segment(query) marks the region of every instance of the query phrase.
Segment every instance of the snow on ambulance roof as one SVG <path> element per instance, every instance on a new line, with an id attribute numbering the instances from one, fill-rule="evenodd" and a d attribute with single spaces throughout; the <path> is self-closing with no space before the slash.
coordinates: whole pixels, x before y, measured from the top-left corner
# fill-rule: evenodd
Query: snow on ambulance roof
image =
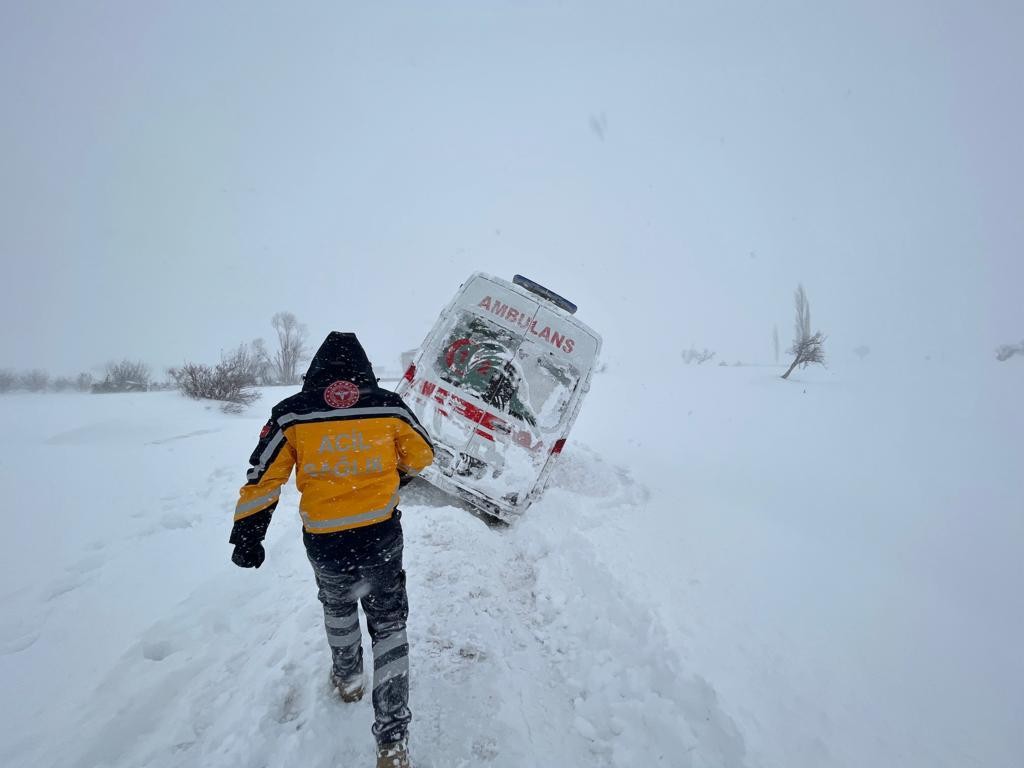
<path id="1" fill-rule="evenodd" d="M 504 280 L 482 273 L 474 273 L 466 282 L 455 305 L 525 336 L 529 340 L 562 356 L 591 366 L 600 348 L 600 337 L 588 326 L 528 292 Z"/>

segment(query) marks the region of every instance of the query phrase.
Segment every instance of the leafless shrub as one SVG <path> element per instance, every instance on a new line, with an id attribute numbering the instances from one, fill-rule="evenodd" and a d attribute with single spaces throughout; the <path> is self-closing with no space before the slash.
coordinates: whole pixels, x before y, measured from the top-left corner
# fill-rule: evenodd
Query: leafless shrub
<path id="1" fill-rule="evenodd" d="M 169 373 L 182 394 L 193 399 L 206 399 L 220 401 L 222 410 L 226 413 L 237 413 L 260 398 L 260 393 L 251 388 L 254 383 L 251 365 L 251 356 L 244 344 L 239 349 L 227 356 L 223 356 L 220 362 L 215 366 L 187 362 L 180 368 L 171 368 Z"/>
<path id="2" fill-rule="evenodd" d="M 682 352 L 682 359 L 687 365 L 695 363 L 699 365 L 714 359 L 716 353 L 706 348 L 699 350 L 691 346 L 692 347 Z"/>
<path id="3" fill-rule="evenodd" d="M 240 379 L 245 382 L 246 386 L 256 386 L 269 384 L 272 380 L 271 367 L 262 338 L 258 339 L 250 344 L 242 343 L 227 357 L 221 359 L 230 361 Z"/>
<path id="4" fill-rule="evenodd" d="M 168 369 L 168 374 L 176 384 L 179 390 L 184 396 L 194 399 L 210 399 L 219 400 L 220 389 L 214 381 L 213 370 L 209 365 L 187 362 L 180 367 L 173 367 Z"/>
<path id="5" fill-rule="evenodd" d="M 1024 356 L 1024 339 L 1018 344 L 1009 344 L 999 346 L 996 351 L 996 358 L 1000 361 L 1005 361 L 1018 354 Z"/>
<path id="6" fill-rule="evenodd" d="M 812 364 L 825 364 L 825 356 L 823 347 L 826 337 L 820 332 L 811 333 L 811 326 L 809 302 L 801 283 L 795 293 L 795 332 L 793 344 L 789 351 L 794 355 L 794 360 L 781 378 L 787 379 L 794 369 Z"/>
<path id="7" fill-rule="evenodd" d="M 76 389 L 80 392 L 88 392 L 91 390 L 93 383 L 93 378 L 92 374 L 85 372 L 78 374 L 75 383 Z"/>
<path id="8" fill-rule="evenodd" d="M 74 380 L 69 377 L 63 376 L 55 378 L 52 384 L 53 390 L 57 392 L 64 392 L 74 388 L 75 384 Z"/>
<path id="9" fill-rule="evenodd" d="M 0 393 L 7 393 L 13 390 L 16 386 L 18 379 L 17 375 L 12 371 L 8 369 L 0 370 Z"/>
<path id="10" fill-rule="evenodd" d="M 19 383 L 21 388 L 33 393 L 45 392 L 49 385 L 50 377 L 48 373 L 40 369 L 34 369 L 24 373 L 19 378 Z"/>
<path id="11" fill-rule="evenodd" d="M 147 391 L 150 380 L 150 369 L 144 362 L 125 359 L 119 362 L 111 362 L 107 364 L 103 381 L 93 384 L 91 389 L 95 393 L 114 393 Z"/>

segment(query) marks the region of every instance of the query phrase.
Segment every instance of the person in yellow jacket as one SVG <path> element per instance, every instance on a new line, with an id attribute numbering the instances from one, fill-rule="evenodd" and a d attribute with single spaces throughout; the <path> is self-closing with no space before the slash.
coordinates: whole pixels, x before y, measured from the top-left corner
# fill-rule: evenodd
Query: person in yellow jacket
<path id="1" fill-rule="evenodd" d="M 402 478 L 418 473 L 433 461 L 433 447 L 426 432 L 398 395 L 379 387 L 365 352 L 354 334 L 331 332 L 317 351 L 305 376 L 302 391 L 275 406 L 249 462 L 251 466 L 237 504 L 230 541 L 235 546 L 232 561 L 243 568 L 260 567 L 266 557 L 262 544 L 282 489 L 294 469 L 299 492 L 304 542 L 317 582 L 332 659 L 331 681 L 345 701 L 359 701 L 364 693 L 363 654 L 357 604 L 362 605 L 371 638 L 374 664 L 372 692 L 379 768 L 408 768 L 407 728 L 412 716 L 408 706 L 408 643 L 405 627 L 408 615 L 398 491 Z"/>

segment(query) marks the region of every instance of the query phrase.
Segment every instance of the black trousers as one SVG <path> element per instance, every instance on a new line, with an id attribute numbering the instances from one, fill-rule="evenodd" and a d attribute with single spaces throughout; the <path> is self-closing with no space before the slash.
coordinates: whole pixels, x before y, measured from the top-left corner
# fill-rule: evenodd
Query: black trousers
<path id="1" fill-rule="evenodd" d="M 325 626 L 336 675 L 345 681 L 361 680 L 363 675 L 363 652 L 357 605 L 362 605 L 371 639 L 374 665 L 372 696 L 375 715 L 373 733 L 380 745 L 405 738 L 411 715 L 408 705 L 409 679 L 407 630 L 408 604 L 402 560 L 403 546 L 400 511 L 396 510 L 391 519 L 371 526 L 329 534 L 304 533 L 304 539 L 319 589 L 318 596 L 323 605 Z"/>

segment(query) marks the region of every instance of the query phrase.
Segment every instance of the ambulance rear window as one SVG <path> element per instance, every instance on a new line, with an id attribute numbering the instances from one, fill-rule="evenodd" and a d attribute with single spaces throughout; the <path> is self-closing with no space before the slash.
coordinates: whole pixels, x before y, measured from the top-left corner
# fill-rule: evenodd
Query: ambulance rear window
<path id="1" fill-rule="evenodd" d="M 556 432 L 562 423 L 566 408 L 580 378 L 578 371 L 563 358 L 552 354 L 550 349 L 529 340 L 472 312 L 462 311 L 455 315 L 432 362 L 437 378 L 457 387 L 463 392 L 543 433 Z"/>
<path id="2" fill-rule="evenodd" d="M 514 375 L 508 375 L 506 369 L 521 341 L 521 336 L 471 312 L 460 311 L 444 336 L 440 347 L 432 363 L 438 377 L 499 410 L 532 425 L 535 421 L 531 409 L 520 398 Z"/>

